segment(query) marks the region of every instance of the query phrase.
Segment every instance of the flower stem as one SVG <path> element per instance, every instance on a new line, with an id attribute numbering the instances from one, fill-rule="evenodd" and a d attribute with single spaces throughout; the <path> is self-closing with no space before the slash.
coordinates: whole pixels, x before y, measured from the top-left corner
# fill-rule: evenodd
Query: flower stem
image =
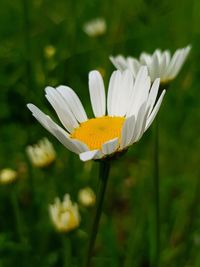
<path id="1" fill-rule="evenodd" d="M 159 162 L 159 117 L 157 116 L 155 120 L 155 126 L 154 139 L 155 137 L 154 144 L 154 194 L 154 200 L 155 226 L 154 239 L 152 243 L 154 248 L 153 255 L 153 262 L 151 263 L 152 267 L 159 267 L 160 265 L 160 191 L 160 183 Z M 169 89 L 169 84 L 161 84 L 159 90 L 156 101 L 157 102 L 164 89 Z"/>
<path id="2" fill-rule="evenodd" d="M 13 209 L 15 220 L 16 229 L 18 237 L 21 243 L 22 242 L 24 241 L 23 228 L 22 221 L 21 217 L 20 210 L 17 197 L 16 194 L 17 193 L 13 190 L 11 193 L 11 201 Z"/>
<path id="3" fill-rule="evenodd" d="M 91 259 L 96 238 L 97 234 L 102 211 L 103 202 L 107 184 L 109 174 L 110 166 L 110 162 L 108 161 L 100 161 L 99 178 L 99 186 L 97 198 L 97 204 L 96 206 L 94 219 L 90 236 L 88 250 L 84 267 L 90 267 Z"/>
<path id="4" fill-rule="evenodd" d="M 160 249 L 160 203 L 159 186 L 160 182 L 159 171 L 159 125 L 158 116 L 155 121 L 155 138 L 154 157 L 154 188 L 155 200 L 154 198 L 155 204 L 154 208 L 155 210 L 155 246 L 154 259 L 153 266 L 155 267 L 159 267 Z"/>
<path id="5" fill-rule="evenodd" d="M 61 238 L 62 240 L 62 244 L 63 260 L 63 267 L 70 267 L 72 263 L 71 260 L 71 241 L 69 237 L 67 235 L 63 234 L 62 234 Z"/>

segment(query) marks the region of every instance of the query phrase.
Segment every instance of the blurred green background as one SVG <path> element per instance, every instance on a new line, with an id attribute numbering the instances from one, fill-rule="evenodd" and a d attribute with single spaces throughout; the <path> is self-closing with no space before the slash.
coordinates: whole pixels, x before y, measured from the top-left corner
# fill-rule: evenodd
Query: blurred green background
<path id="1" fill-rule="evenodd" d="M 173 50 L 191 44 L 192 50 L 181 72 L 171 86 L 165 98 L 159 114 L 160 128 L 161 216 L 161 267 L 200 267 L 200 172 L 199 165 L 200 137 L 199 133 L 200 111 L 200 68 L 199 64 L 200 52 L 199 48 L 200 40 L 200 4 L 198 0 L 166 1 L 150 0 L 82 1 L 62 0 L 58 1 L 32 0 L 13 1 L 1 0 L 0 19 L 0 145 L 0 169 L 9 167 L 17 170 L 19 179 L 13 184 L 0 186 L 0 267 L 9 267 L 18 264 L 22 267 L 32 267 L 81 266 L 90 228 L 93 208 L 80 208 L 81 224 L 79 228 L 67 234 L 57 233 L 50 220 L 47 207 L 57 195 L 62 198 L 65 193 L 70 193 L 73 201 L 77 202 L 77 193 L 81 187 L 90 185 L 96 192 L 97 184 L 98 163 L 82 163 L 77 156 L 69 152 L 36 121 L 26 107 L 26 103 L 32 102 L 54 117 L 54 113 L 44 96 L 44 88 L 48 85 L 54 86 L 65 84 L 73 88 L 80 97 L 90 116 L 92 116 L 88 91 L 88 72 L 94 68 L 103 71 L 106 86 L 114 68 L 108 59 L 109 55 L 120 54 L 138 56 L 143 50 L 152 53 L 156 48 Z M 113 164 L 92 266 L 129 267 L 149 267 L 152 250 L 152 236 L 154 225 L 152 206 L 154 197 L 153 180 L 153 124 L 151 129 L 144 135 L 140 142 L 129 149 L 128 153 L 117 162 Z M 32 167 L 25 152 L 27 145 L 34 144 L 44 136 L 48 137 L 56 149 L 57 155 L 55 164 L 48 169 L 43 170 Z M 89 37 L 83 30 L 83 23 L 97 17 L 103 17 L 107 24 L 107 30 L 104 35 L 97 37 Z"/>

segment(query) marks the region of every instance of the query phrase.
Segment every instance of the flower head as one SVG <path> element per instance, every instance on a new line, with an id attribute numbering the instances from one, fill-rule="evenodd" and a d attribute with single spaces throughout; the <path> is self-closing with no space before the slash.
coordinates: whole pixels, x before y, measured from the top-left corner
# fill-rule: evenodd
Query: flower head
<path id="1" fill-rule="evenodd" d="M 83 30 L 88 36 L 93 37 L 99 36 L 104 34 L 106 31 L 106 23 L 104 19 L 102 18 L 97 18 L 95 19 L 94 19 L 88 22 L 83 25 Z"/>
<path id="2" fill-rule="evenodd" d="M 181 49 L 176 50 L 172 57 L 170 51 L 166 50 L 162 52 L 162 51 L 158 49 L 154 51 L 153 55 L 143 52 L 138 59 L 131 57 L 126 58 L 121 55 L 114 57 L 111 56 L 110 59 L 113 64 L 117 69 L 121 70 L 130 69 L 135 77 L 139 70 L 142 65 L 146 65 L 148 69 L 151 79 L 153 82 L 156 78 L 160 78 L 162 84 L 167 84 L 176 77 L 184 63 L 190 51 L 191 45 Z"/>
<path id="3" fill-rule="evenodd" d="M 79 155 L 81 160 L 85 161 L 93 159 L 100 159 L 113 157 L 116 153 L 120 153 L 139 140 L 143 134 L 149 127 L 154 119 L 158 111 L 164 96 L 165 92 L 164 90 L 156 103 L 159 86 L 159 79 L 156 79 L 152 85 L 146 68 L 142 66 L 134 80 L 132 73 L 128 70 L 122 72 L 118 70 L 113 73 L 110 79 L 107 100 L 107 115 L 106 112 L 106 98 L 103 80 L 99 72 L 93 70 L 89 74 L 89 89 L 94 118 L 88 119 L 85 111 L 78 97 L 72 89 L 66 86 L 59 86 L 55 89 L 51 87 L 46 87 L 46 96 L 56 112 L 61 122 L 66 130 L 57 125 L 51 118 L 32 104 L 28 104 L 28 108 L 32 111 L 33 116 L 49 131 L 67 148 L 73 152 Z"/>
<path id="4" fill-rule="evenodd" d="M 26 150 L 28 156 L 33 166 L 40 168 L 44 168 L 49 166 L 50 165 L 54 162 L 56 157 L 56 153 L 51 142 L 46 138 L 44 138 L 38 142 L 39 143 L 32 146 L 28 146 Z"/>
<path id="5" fill-rule="evenodd" d="M 94 191 L 89 187 L 85 187 L 87 188 L 82 188 L 78 193 L 78 197 L 79 201 L 82 205 L 87 207 L 92 206 L 95 204 L 96 198 Z"/>
<path id="6" fill-rule="evenodd" d="M 2 169 L 0 172 L 0 183 L 3 184 L 9 184 L 13 182 L 17 179 L 17 172 L 15 170 L 8 168 L 4 168 L 6 169 Z"/>
<path id="7" fill-rule="evenodd" d="M 63 202 L 61 202 L 59 198 L 55 198 L 54 204 L 50 205 L 49 206 L 49 211 L 51 219 L 56 229 L 60 232 L 68 232 L 78 227 L 80 223 L 80 218 L 77 204 L 72 202 L 68 193 L 64 197 Z"/>

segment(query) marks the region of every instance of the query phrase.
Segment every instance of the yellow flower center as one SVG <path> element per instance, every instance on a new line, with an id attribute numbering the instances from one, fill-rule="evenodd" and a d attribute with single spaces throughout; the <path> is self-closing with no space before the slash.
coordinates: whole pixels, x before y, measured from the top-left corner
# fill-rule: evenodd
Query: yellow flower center
<path id="1" fill-rule="evenodd" d="M 87 121 L 80 124 L 78 128 L 77 127 L 71 135 L 71 138 L 76 139 L 84 143 L 88 146 L 90 150 L 99 149 L 101 149 L 102 145 L 106 142 L 113 139 L 118 137 L 120 140 L 121 136 L 121 133 L 123 124 L 126 118 L 122 117 L 116 117 L 104 116 L 102 117 L 90 119 Z"/>
<path id="2" fill-rule="evenodd" d="M 60 216 L 57 227 L 58 227 L 58 230 L 62 232 L 68 232 L 76 228 L 77 226 L 78 228 L 79 222 L 79 218 L 76 217 L 73 211 L 69 210 L 65 211 L 62 215 L 61 213 Z M 65 216 L 68 215 L 69 217 L 69 218 L 66 222 Z"/>

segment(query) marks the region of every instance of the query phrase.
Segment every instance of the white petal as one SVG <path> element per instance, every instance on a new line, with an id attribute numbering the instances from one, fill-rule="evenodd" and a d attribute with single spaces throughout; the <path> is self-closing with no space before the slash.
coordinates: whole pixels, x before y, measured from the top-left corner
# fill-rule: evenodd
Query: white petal
<path id="1" fill-rule="evenodd" d="M 176 76 L 177 76 L 177 75 L 182 67 L 188 55 L 191 48 L 189 47 L 182 49 L 181 53 L 179 54 L 179 58 L 177 60 L 176 64 L 174 68 L 174 71 L 172 75 L 172 78 Z"/>
<path id="2" fill-rule="evenodd" d="M 126 69 L 127 67 L 126 59 L 121 55 L 119 55 L 115 57 L 111 56 L 109 57 L 114 66 L 118 69 L 122 71 Z"/>
<path id="3" fill-rule="evenodd" d="M 166 65 L 168 66 L 170 62 L 171 58 L 171 54 L 169 50 L 165 50 L 164 54 L 166 59 Z"/>
<path id="4" fill-rule="evenodd" d="M 161 58 L 161 61 L 159 67 L 160 65 L 159 69 L 160 67 L 159 73 L 159 77 L 162 78 L 165 72 L 166 66 L 166 56 L 165 58 L 164 53 Z"/>
<path id="5" fill-rule="evenodd" d="M 97 154 L 98 154 L 99 150 L 93 150 L 85 152 L 79 154 L 79 156 L 82 161 L 86 161 L 94 159 Z"/>
<path id="6" fill-rule="evenodd" d="M 87 151 L 88 149 L 86 145 L 76 140 L 70 138 L 68 133 L 58 125 L 48 116 L 39 109 L 34 105 L 32 104 L 28 104 L 27 106 L 32 113 L 33 115 L 43 126 L 44 127 L 62 143 L 66 148 L 75 153 L 78 154 L 84 151 Z"/>
<path id="7" fill-rule="evenodd" d="M 189 45 L 186 47 L 185 48 L 186 57 L 187 57 L 192 47 L 193 46 Z"/>
<path id="8" fill-rule="evenodd" d="M 142 135 L 143 134 L 146 123 L 146 118 L 149 110 L 147 109 L 146 108 L 146 102 L 144 102 L 140 107 L 140 109 L 139 109 L 135 124 L 134 135 L 133 133 L 132 139 L 130 143 L 130 144 L 134 144 L 133 143 L 138 141 Z"/>
<path id="9" fill-rule="evenodd" d="M 164 96 L 166 92 L 164 89 L 163 91 L 154 108 L 150 116 L 148 117 L 145 128 L 145 131 L 149 128 L 154 119 L 156 115 L 159 110 L 161 104 Z"/>
<path id="10" fill-rule="evenodd" d="M 150 67 L 149 65 L 149 70 L 151 79 L 153 82 L 156 78 L 160 77 L 160 63 L 159 65 L 160 57 L 159 52 L 156 50 L 153 55 L 152 58 L 152 62 Z"/>
<path id="11" fill-rule="evenodd" d="M 104 155 L 100 149 L 96 155 L 95 155 L 93 159 L 96 159 L 94 160 L 99 159 L 100 159 L 104 157 Z"/>
<path id="12" fill-rule="evenodd" d="M 159 66 L 162 60 L 162 53 L 160 49 L 156 49 L 155 52 L 156 55 L 158 60 Z"/>
<path id="13" fill-rule="evenodd" d="M 115 152 L 119 146 L 119 140 L 120 139 L 116 138 L 114 139 L 113 139 L 107 142 L 102 145 L 102 151 L 104 155 L 109 155 Z"/>
<path id="14" fill-rule="evenodd" d="M 154 106 L 157 96 L 159 90 L 160 80 L 158 77 L 154 82 L 152 86 L 151 87 L 150 92 L 148 98 L 147 104 L 147 108 L 149 108 L 149 114 L 150 114 Z"/>
<path id="15" fill-rule="evenodd" d="M 121 140 L 120 148 L 123 149 L 128 146 L 129 146 L 130 143 L 132 139 L 134 133 L 135 125 L 135 117 L 134 115 L 130 117 L 125 120 L 124 124 L 122 129 Z"/>
<path id="16" fill-rule="evenodd" d="M 126 69 L 128 70 L 126 70 L 122 72 L 118 71 L 113 74 L 115 75 L 111 77 L 111 80 L 109 85 L 108 98 L 108 114 L 112 116 L 125 116 L 127 112 L 128 106 L 129 108 L 130 99 L 133 89 L 133 84 L 134 78 L 130 70 Z"/>
<path id="17" fill-rule="evenodd" d="M 170 77 L 168 76 L 170 65 L 171 59 L 171 55 L 170 51 L 166 50 L 164 53 L 165 60 L 166 62 L 166 66 L 165 71 L 162 78 L 164 79 L 162 80 L 166 80 Z"/>
<path id="18" fill-rule="evenodd" d="M 167 71 L 167 76 L 170 78 L 172 76 L 174 69 L 174 65 L 175 67 L 176 62 L 179 57 L 180 52 L 181 52 L 179 48 L 174 54 L 172 57 L 172 58 Z"/>
<path id="19" fill-rule="evenodd" d="M 119 93 L 120 89 L 121 89 L 119 85 L 121 78 L 121 72 L 117 70 L 112 73 L 109 83 L 108 93 L 107 100 L 107 107 L 108 115 L 112 115 L 111 116 L 115 115 L 115 111 L 116 103 L 116 99 Z"/>
<path id="20" fill-rule="evenodd" d="M 75 92 L 69 87 L 67 86 L 61 86 L 63 85 L 59 86 L 56 89 L 62 96 L 67 105 L 70 109 L 72 113 L 73 113 L 77 120 L 78 121 L 81 123 L 87 120 L 87 116 L 85 111 L 79 98 Z"/>
<path id="21" fill-rule="evenodd" d="M 75 117 L 69 108 L 66 104 L 63 98 L 58 91 L 51 87 L 46 87 L 45 89 L 46 93 L 46 97 L 56 112 L 60 120 L 65 128 L 70 132 L 72 132 L 74 128 L 78 127 L 79 125 Z"/>
<path id="22" fill-rule="evenodd" d="M 147 68 L 146 66 L 142 66 L 139 71 L 135 80 L 135 82 L 130 100 L 129 102 L 130 104 L 128 108 L 127 117 L 130 116 L 134 115 L 137 116 L 138 111 L 140 107 L 141 103 L 146 102 L 148 97 L 150 85 L 150 78 L 148 75 Z"/>
<path id="23" fill-rule="evenodd" d="M 127 60 L 127 64 L 128 70 L 129 68 L 132 72 L 134 77 L 136 77 L 137 73 L 138 73 L 139 69 L 141 66 L 140 62 L 134 58 L 130 57 L 128 57 Z"/>
<path id="24" fill-rule="evenodd" d="M 141 117 L 141 126 L 139 130 L 138 129 L 138 134 L 135 138 L 136 143 L 138 141 L 139 141 L 143 134 L 144 134 L 147 120 L 149 112 L 149 108 L 145 108 L 147 107 L 143 108 L 147 110 L 144 110 L 143 117 L 142 119 Z"/>
<path id="25" fill-rule="evenodd" d="M 87 146 L 83 143 L 78 140 L 70 138 L 68 134 L 67 136 L 66 133 L 62 128 L 60 128 L 57 127 L 53 129 L 53 135 L 67 148 L 71 151 L 77 154 L 79 154 L 81 153 L 89 150 Z"/>
<path id="26" fill-rule="evenodd" d="M 113 111 L 114 114 L 112 115 L 119 116 L 125 116 L 127 112 L 129 106 L 131 94 L 132 94 L 134 83 L 134 78 L 130 70 L 126 70 L 121 74 L 121 78 L 119 81 L 119 88 L 122 89 L 117 92 L 117 96 L 115 96 L 115 108 Z"/>
<path id="27" fill-rule="evenodd" d="M 40 123 L 44 128 L 52 133 L 51 129 L 49 129 L 48 120 L 50 117 L 42 112 L 41 110 L 34 105 L 30 103 L 28 104 L 27 105 L 28 109 L 32 112 L 32 114 Z"/>
<path id="28" fill-rule="evenodd" d="M 90 96 L 93 112 L 95 116 L 96 117 L 100 117 L 105 115 L 106 109 L 105 90 L 103 81 L 102 77 L 98 71 L 91 71 L 89 74 L 89 88 Z"/>
<path id="29" fill-rule="evenodd" d="M 176 76 L 180 70 L 185 60 L 184 54 L 182 53 L 180 53 L 174 65 L 172 72 L 170 73 L 170 77 L 172 78 L 176 77 Z"/>
<path id="30" fill-rule="evenodd" d="M 142 54 L 141 52 L 140 59 L 140 63 L 143 65 L 147 65 L 148 67 L 151 63 L 152 59 L 151 55 L 145 52 L 143 52 Z"/>
<path id="31" fill-rule="evenodd" d="M 160 75 L 159 77 L 164 80 L 166 75 L 167 68 L 169 63 L 169 53 L 168 51 L 164 51 L 162 55 L 162 58 L 160 64 Z"/>

